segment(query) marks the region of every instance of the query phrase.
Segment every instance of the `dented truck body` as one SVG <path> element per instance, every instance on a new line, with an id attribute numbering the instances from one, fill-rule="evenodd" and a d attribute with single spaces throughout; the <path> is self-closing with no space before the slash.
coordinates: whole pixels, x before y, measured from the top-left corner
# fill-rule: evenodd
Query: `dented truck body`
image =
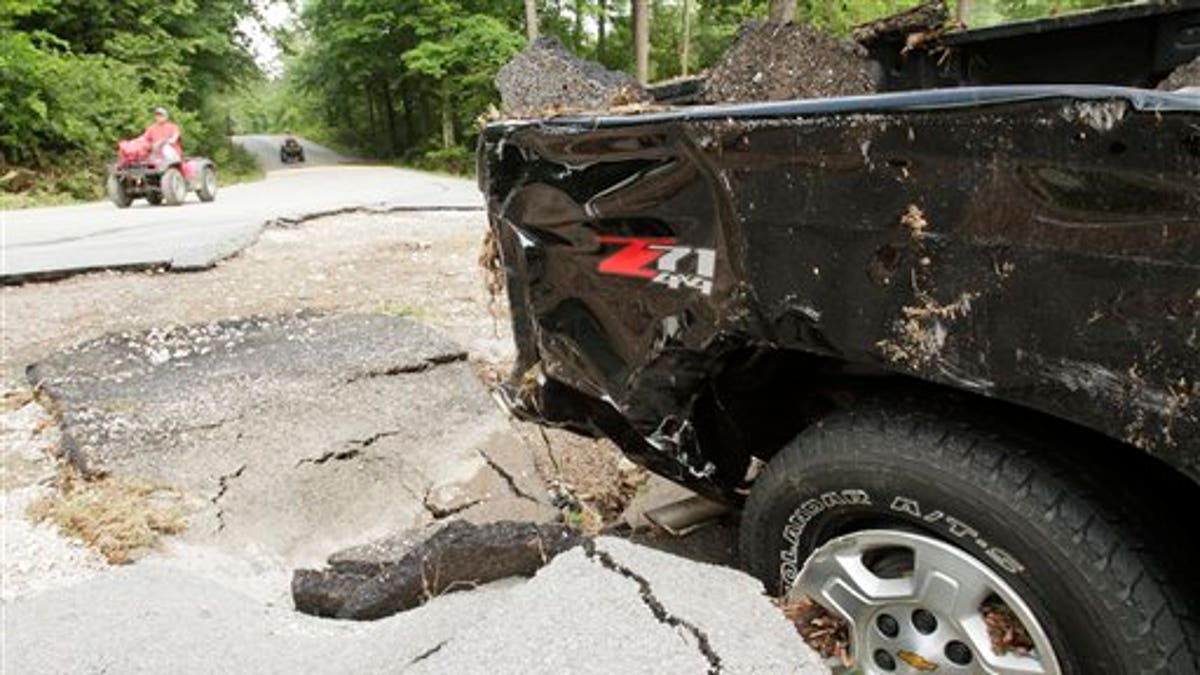
<path id="1" fill-rule="evenodd" d="M 895 390 L 941 395 L 1046 420 L 1146 452 L 1200 482 L 1200 96 L 1080 85 L 959 88 L 849 98 L 696 108 L 622 116 L 586 116 L 492 123 L 481 138 L 479 171 L 510 299 L 519 362 L 502 393 L 512 410 L 529 419 L 611 437 L 627 454 L 661 474 L 715 497 L 738 500 L 756 458 L 765 460 L 800 429 L 843 401 Z"/>

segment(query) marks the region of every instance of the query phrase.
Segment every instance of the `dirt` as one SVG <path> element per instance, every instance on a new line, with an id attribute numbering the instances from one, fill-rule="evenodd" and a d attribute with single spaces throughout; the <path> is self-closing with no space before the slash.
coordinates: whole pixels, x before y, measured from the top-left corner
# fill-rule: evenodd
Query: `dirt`
<path id="1" fill-rule="evenodd" d="M 490 290 L 479 265 L 479 250 L 487 227 L 483 212 L 402 212 L 386 214 L 344 214 L 310 220 L 294 226 L 268 228 L 256 244 L 211 270 L 194 273 L 95 273 L 58 281 L 3 288 L 7 317 L 2 343 L 6 356 L 2 374 L 8 383 L 24 380 L 26 366 L 55 351 L 105 334 L 228 320 L 236 317 L 271 316 L 302 310 L 339 313 L 352 312 L 410 317 L 441 330 L 470 353 L 471 364 L 486 384 L 508 375 L 514 355 L 505 298 L 491 295 L 500 289 L 493 274 Z M 604 518 L 628 498 L 631 468 L 612 444 L 517 422 L 516 427 L 532 446 L 552 448 L 537 459 L 537 468 L 548 483 L 559 486 L 561 504 L 581 519 Z"/>
<path id="2" fill-rule="evenodd" d="M 857 95 L 875 92 L 877 79 L 863 49 L 854 43 L 842 42 L 809 27 L 791 24 L 778 25 L 752 21 L 741 28 L 735 41 L 720 62 L 711 69 L 701 97 L 706 103 L 783 100 Z"/>
<path id="3" fill-rule="evenodd" d="M 543 36 L 516 56 L 498 72 L 495 82 L 501 96 L 504 113 L 517 116 L 528 115 L 539 116 L 567 110 L 601 110 L 648 101 L 649 97 L 633 78 L 627 74 L 608 70 L 599 64 L 576 57 L 557 38 Z"/>
<path id="4" fill-rule="evenodd" d="M 1171 91 L 1192 87 L 1200 87 L 1200 56 L 1192 61 L 1179 67 L 1157 86 L 1158 90 Z"/>

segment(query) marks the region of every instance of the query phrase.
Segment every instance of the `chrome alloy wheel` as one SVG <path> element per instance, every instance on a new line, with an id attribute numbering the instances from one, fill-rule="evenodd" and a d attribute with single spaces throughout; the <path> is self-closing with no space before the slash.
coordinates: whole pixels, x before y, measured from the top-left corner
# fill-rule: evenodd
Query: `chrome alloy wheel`
<path id="1" fill-rule="evenodd" d="M 805 595 L 848 622 L 855 666 L 862 673 L 917 673 L 921 672 L 1055 675 L 1061 672 L 1050 641 L 1029 607 L 1005 581 L 983 563 L 957 548 L 933 538 L 898 530 L 866 530 L 834 538 L 817 549 L 807 560 L 788 596 L 792 599 Z M 1027 653 L 995 653 L 981 606 L 997 597 L 1026 630 L 1034 648 Z"/>

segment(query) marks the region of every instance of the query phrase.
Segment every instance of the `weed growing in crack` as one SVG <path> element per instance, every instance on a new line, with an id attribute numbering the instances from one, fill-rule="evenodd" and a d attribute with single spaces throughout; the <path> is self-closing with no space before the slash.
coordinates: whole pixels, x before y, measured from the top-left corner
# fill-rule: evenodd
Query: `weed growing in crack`
<path id="1" fill-rule="evenodd" d="M 161 536 L 181 533 L 187 529 L 187 523 L 179 502 L 181 495 L 177 489 L 152 484 L 148 482 L 110 476 L 87 479 L 68 467 L 63 469 L 55 482 L 56 491 L 33 502 L 28 508 L 28 514 L 34 521 L 54 523 L 63 534 L 80 540 L 103 555 L 111 565 L 131 563 L 138 553 L 157 544 Z"/>

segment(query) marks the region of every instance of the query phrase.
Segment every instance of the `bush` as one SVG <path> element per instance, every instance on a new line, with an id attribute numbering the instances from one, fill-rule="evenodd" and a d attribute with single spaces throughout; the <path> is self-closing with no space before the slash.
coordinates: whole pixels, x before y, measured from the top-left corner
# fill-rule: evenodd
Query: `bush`
<path id="1" fill-rule="evenodd" d="M 462 176 L 474 175 L 476 158 L 473 152 L 462 146 L 453 146 L 449 148 L 440 148 L 426 152 L 410 163 L 415 168 L 424 170 L 444 172 Z"/>
<path id="2" fill-rule="evenodd" d="M 142 128 L 155 102 L 151 94 L 143 91 L 135 68 L 103 55 L 76 55 L 65 51 L 48 39 L 38 41 L 28 34 L 0 30 L 0 158 L 3 162 L 38 167 L 61 164 L 64 156 L 100 157 L 111 154 L 117 138 L 135 133 Z"/>

